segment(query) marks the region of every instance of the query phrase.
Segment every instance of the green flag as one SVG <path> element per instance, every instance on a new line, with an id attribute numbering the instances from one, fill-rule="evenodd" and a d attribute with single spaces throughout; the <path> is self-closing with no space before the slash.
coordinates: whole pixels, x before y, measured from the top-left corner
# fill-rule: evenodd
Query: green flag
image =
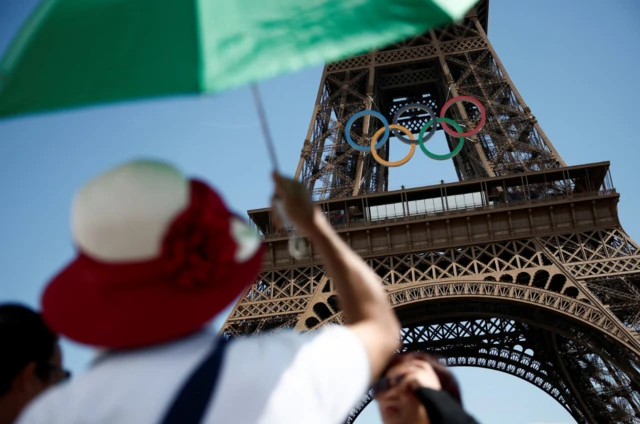
<path id="1" fill-rule="evenodd" d="M 462 18 L 478 0 L 43 0 L 15 38 L 0 63 L 0 117 L 142 98 L 205 92 L 217 92 L 324 62 L 331 62 L 381 47 Z"/>

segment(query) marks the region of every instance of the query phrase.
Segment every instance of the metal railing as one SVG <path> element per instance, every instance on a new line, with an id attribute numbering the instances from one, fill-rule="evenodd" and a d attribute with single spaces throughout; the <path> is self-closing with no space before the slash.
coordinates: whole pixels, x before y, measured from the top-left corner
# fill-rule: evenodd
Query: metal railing
<path id="1" fill-rule="evenodd" d="M 334 229 L 338 230 L 363 228 L 374 225 L 378 225 L 388 223 L 395 223 L 408 222 L 436 217 L 444 217 L 462 215 L 471 212 L 486 212 L 530 205 L 536 205 L 561 201 L 579 200 L 585 198 L 614 195 L 618 192 L 614 189 L 600 191 L 574 194 L 566 194 L 547 197 L 536 199 L 528 199 L 482 206 L 475 206 L 450 208 L 444 211 L 432 212 L 408 213 L 392 215 L 387 215 L 369 220 L 361 220 L 339 224 L 332 224 Z M 263 235 L 265 240 L 269 240 L 285 238 L 289 238 L 294 232 L 283 230 L 278 232 Z M 568 222 L 561 225 L 569 226 Z"/>

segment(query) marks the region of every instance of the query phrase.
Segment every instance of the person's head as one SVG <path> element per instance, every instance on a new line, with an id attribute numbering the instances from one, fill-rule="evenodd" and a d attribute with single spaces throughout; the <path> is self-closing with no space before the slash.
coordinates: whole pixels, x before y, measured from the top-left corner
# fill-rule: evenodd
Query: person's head
<path id="1" fill-rule="evenodd" d="M 105 350 L 121 350 L 142 348 L 172 341 L 199 331 L 243 292 L 246 286 L 254 282 L 262 265 L 262 242 L 257 232 L 230 210 L 216 191 L 204 182 L 188 178 L 178 169 L 167 163 L 151 160 L 136 160 L 116 167 L 98 176 L 79 190 L 73 202 L 71 217 L 71 233 L 78 255 L 46 285 L 42 298 L 42 314 L 49 326 L 57 333 L 75 341 Z"/>
<path id="2" fill-rule="evenodd" d="M 0 415 L 5 416 L 16 414 L 29 402 L 44 390 L 66 378 L 68 374 L 62 367 L 62 359 L 57 337 L 45 324 L 39 314 L 28 308 L 17 304 L 0 304 L 0 400 L 6 400 L 0 403 L 0 408 L 12 410 L 0 411 Z"/>
<path id="3" fill-rule="evenodd" d="M 432 356 L 424 353 L 405 353 L 394 356 L 383 373 L 381 378 L 374 386 L 374 396 L 378 402 L 380 411 L 384 424 L 429 424 L 428 412 L 414 394 L 414 390 L 419 387 L 424 387 L 436 390 L 443 390 L 462 406 L 460 391 L 457 381 L 447 368 Z"/>

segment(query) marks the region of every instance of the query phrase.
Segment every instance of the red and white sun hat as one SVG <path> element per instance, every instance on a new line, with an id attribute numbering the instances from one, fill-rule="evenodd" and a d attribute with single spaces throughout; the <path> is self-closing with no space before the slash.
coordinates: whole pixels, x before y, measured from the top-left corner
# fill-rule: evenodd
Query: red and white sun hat
<path id="1" fill-rule="evenodd" d="M 78 250 L 77 257 L 47 285 L 42 298 L 42 312 L 47 323 L 56 331 L 78 342 L 108 349 L 125 349 L 147 346 L 171 340 L 197 331 L 226 307 L 256 278 L 261 266 L 262 244 L 259 235 L 228 209 L 218 194 L 204 182 L 186 179 L 175 167 L 156 161 L 134 161 L 115 168 L 96 178 L 81 189 L 74 199 L 71 222 L 73 238 Z"/>

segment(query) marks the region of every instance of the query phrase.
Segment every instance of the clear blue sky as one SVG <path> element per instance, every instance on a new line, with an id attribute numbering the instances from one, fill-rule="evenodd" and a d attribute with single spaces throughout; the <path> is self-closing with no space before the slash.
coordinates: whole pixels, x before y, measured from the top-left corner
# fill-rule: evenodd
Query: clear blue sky
<path id="1" fill-rule="evenodd" d="M 36 307 L 43 284 L 74 255 L 68 229 L 69 204 L 75 189 L 99 172 L 134 157 L 153 157 L 172 161 L 191 174 L 212 181 L 237 211 L 266 206 L 270 195 L 269 165 L 249 91 L 243 88 L 220 96 L 149 101 L 96 108 L 0 122 L 0 198 L 0 301 L 21 301 Z M 489 37 L 523 97 L 566 162 L 573 165 L 610 159 L 614 183 L 622 195 L 619 211 L 626 230 L 633 238 L 640 239 L 640 224 L 635 220 L 640 202 L 636 197 L 639 172 L 635 151 L 637 101 L 640 93 L 637 77 L 640 64 L 640 4 L 635 0 L 491 0 Z M 521 380 L 502 373 L 472 368 L 454 368 L 461 381 L 467 406 L 485 424 L 573 424 L 571 417 L 545 393 Z M 289 174 L 294 172 L 313 108 L 322 67 L 316 67 L 300 73 L 284 76 L 261 85 L 281 164 Z M 407 166 L 391 171 L 390 187 L 415 186 L 456 180 L 451 162 L 438 163 L 417 155 Z M 38 0 L 0 0 L 0 54 L 5 50 L 9 41 Z M 91 356 L 90 350 L 67 342 L 63 343 L 68 366 L 76 373 L 84 368 Z M 380 423 L 375 408 L 369 408 L 358 422 L 366 424 Z M 435 139 L 436 153 L 444 153 L 444 137 Z M 397 148 L 391 158 L 405 154 Z"/>

